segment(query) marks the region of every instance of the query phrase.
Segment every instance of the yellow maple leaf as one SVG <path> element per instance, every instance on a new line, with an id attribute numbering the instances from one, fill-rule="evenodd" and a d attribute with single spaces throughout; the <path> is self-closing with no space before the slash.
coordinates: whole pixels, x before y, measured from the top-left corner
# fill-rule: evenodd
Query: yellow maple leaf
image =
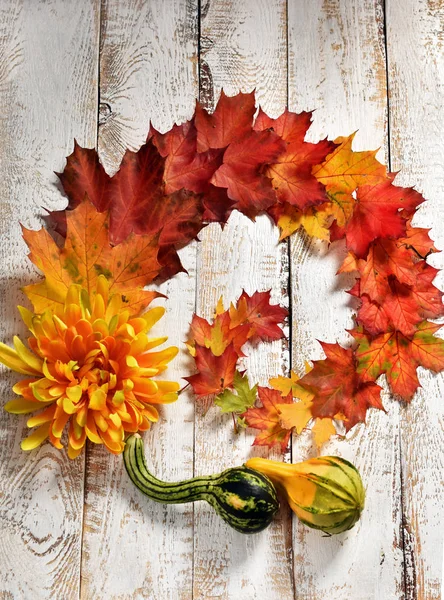
<path id="1" fill-rule="evenodd" d="M 307 399 L 300 400 L 292 404 L 278 404 L 277 408 L 279 412 L 279 418 L 281 426 L 285 429 L 290 429 L 295 428 L 296 432 L 299 434 L 305 429 L 312 418 L 311 409 L 312 403 L 311 399 L 305 398 Z"/>
<path id="2" fill-rule="evenodd" d="M 330 437 L 336 434 L 336 431 L 333 420 L 330 418 L 317 418 L 311 430 L 312 432 L 314 441 L 318 449 L 320 449 L 322 445 L 330 439 Z"/>
<path id="3" fill-rule="evenodd" d="M 331 201 L 331 206 L 327 209 L 330 215 L 336 219 L 339 226 L 343 227 L 348 221 L 353 211 L 355 200 L 352 194 L 358 187 L 365 185 L 375 185 L 388 178 L 386 167 L 375 158 L 378 150 L 356 152 L 351 149 L 355 133 L 346 138 L 339 138 L 334 141 L 340 144 L 326 159 L 323 163 L 314 167 L 312 173 L 318 180 L 325 185 L 327 193 Z"/>
<path id="4" fill-rule="evenodd" d="M 205 338 L 205 347 L 210 349 L 215 356 L 221 356 L 229 344 L 230 341 L 225 334 L 222 328 L 222 322 L 220 319 L 216 319 L 213 325 L 210 329 L 210 336 Z"/>
<path id="5" fill-rule="evenodd" d="M 291 390 L 292 396 L 301 400 L 308 401 L 312 401 L 313 395 L 297 383 L 300 378 L 293 370 L 290 373 L 290 377 L 280 376 L 269 380 L 269 385 L 274 389 L 281 392 L 282 397 L 286 397 Z M 313 368 L 307 362 L 305 365 L 305 371 L 308 372 Z"/>
<path id="6" fill-rule="evenodd" d="M 284 205 L 283 211 L 278 220 L 278 225 L 281 231 L 280 236 L 280 240 L 284 239 L 302 227 L 303 227 L 307 234 L 313 237 L 326 241 L 330 241 L 330 233 L 328 227 L 331 220 L 331 214 L 330 203 L 325 203 L 315 207 L 310 207 L 303 212 L 296 207 L 289 204 Z"/>

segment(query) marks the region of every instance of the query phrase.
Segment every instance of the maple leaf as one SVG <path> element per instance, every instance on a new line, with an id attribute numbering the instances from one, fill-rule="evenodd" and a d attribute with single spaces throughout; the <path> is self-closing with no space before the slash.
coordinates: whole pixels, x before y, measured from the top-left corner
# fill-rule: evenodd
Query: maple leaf
<path id="1" fill-rule="evenodd" d="M 391 327 L 408 336 L 413 335 L 416 329 L 416 325 L 427 318 L 436 318 L 444 314 L 444 307 L 442 303 L 443 293 L 435 287 L 432 283 L 438 271 L 423 261 L 421 261 L 413 265 L 412 271 L 415 276 L 415 283 L 412 287 L 401 283 L 393 277 L 388 278 L 389 292 L 384 297 L 383 304 L 375 303 L 365 294 L 360 294 L 360 284 L 359 280 L 349 293 L 358 297 L 362 305 L 358 311 L 357 320 L 367 331 L 373 335 L 385 332 Z"/>
<path id="2" fill-rule="evenodd" d="M 229 311 L 231 322 L 231 327 L 234 328 L 243 324 L 248 324 L 252 326 L 252 330 L 250 334 L 252 339 L 267 340 L 272 340 L 281 339 L 284 335 L 282 329 L 277 325 L 283 323 L 284 319 L 288 315 L 288 311 L 280 306 L 270 304 L 270 291 L 260 292 L 256 292 L 250 297 L 244 290 L 237 302 L 236 307 L 231 305 Z"/>
<path id="3" fill-rule="evenodd" d="M 202 200 L 191 192 L 184 190 L 177 191 L 169 195 L 165 195 L 163 181 L 165 160 L 158 151 L 151 139 L 136 152 L 126 151 L 119 170 L 112 179 L 110 187 L 110 239 L 112 244 L 117 244 L 126 239 L 131 232 L 138 234 L 153 234 L 160 233 L 159 244 L 166 245 L 184 246 L 195 237 L 203 226 L 201 218 L 203 210 Z"/>
<path id="4" fill-rule="evenodd" d="M 337 433 L 334 424 L 334 419 L 330 418 L 317 418 L 313 419 L 312 410 L 312 400 L 308 398 L 291 404 L 281 404 L 277 406 L 280 412 L 280 422 L 283 428 L 291 430 L 295 429 L 297 434 L 301 434 L 303 430 L 310 429 L 315 443 L 318 449 L 335 434 Z M 338 419 L 339 415 L 335 415 L 335 419 Z M 313 422 L 311 428 L 308 426 Z M 310 393 L 310 398 L 314 397 Z"/>
<path id="5" fill-rule="evenodd" d="M 307 397 L 301 400 L 294 402 L 291 404 L 278 404 L 280 424 L 285 429 L 291 430 L 294 428 L 298 434 L 301 434 L 303 430 L 307 427 L 313 416 L 311 411 L 312 405 L 313 394 L 305 391 Z"/>
<path id="6" fill-rule="evenodd" d="M 361 262 L 361 260 L 356 257 L 352 252 L 348 252 L 346 257 L 338 270 L 336 274 L 346 273 L 350 273 L 359 270 Z"/>
<path id="7" fill-rule="evenodd" d="M 222 413 L 227 413 L 231 412 L 238 413 L 243 413 L 248 409 L 254 406 L 257 395 L 257 385 L 254 385 L 251 389 L 250 387 L 247 375 L 242 375 L 236 370 L 234 377 L 233 388 L 236 393 L 226 388 L 223 393 L 219 395 L 215 398 L 215 404 L 221 408 Z"/>
<path id="8" fill-rule="evenodd" d="M 209 184 L 208 188 L 203 195 L 203 199 L 204 211 L 201 219 L 206 222 L 218 222 L 222 224 L 226 223 L 235 205 L 235 201 L 229 198 L 227 193 L 227 189 L 218 187 L 211 184 Z"/>
<path id="9" fill-rule="evenodd" d="M 251 131 L 240 140 L 232 142 L 226 150 L 223 157 L 223 163 L 210 180 L 215 186 L 227 188 L 228 197 L 235 201 L 235 208 L 253 219 L 257 214 L 276 202 L 276 196 L 273 188 L 270 179 L 261 173 L 263 165 L 274 161 L 281 153 L 285 145 L 279 136 L 270 131 Z"/>
<path id="10" fill-rule="evenodd" d="M 332 436 L 337 434 L 336 429 L 334 425 L 334 421 L 329 418 L 317 418 L 311 429 L 313 436 L 314 442 L 319 450 Z"/>
<path id="11" fill-rule="evenodd" d="M 142 233 L 144 219 L 150 211 L 150 206 L 163 196 L 163 175 L 165 161 L 151 140 L 135 152 L 127 150 L 124 155 L 119 170 L 113 177 L 110 192 L 110 239 L 112 244 L 117 244 L 126 239 L 131 232 Z"/>
<path id="12" fill-rule="evenodd" d="M 255 121 L 253 129 L 257 131 L 261 131 L 269 129 L 272 130 L 279 136 L 288 143 L 303 144 L 305 136 L 311 124 L 312 116 L 312 112 L 307 112 L 295 113 L 285 109 L 283 113 L 277 118 L 270 118 L 264 111 L 260 107 Z"/>
<path id="13" fill-rule="evenodd" d="M 362 329 L 355 330 L 351 332 L 358 342 L 356 357 L 358 362 L 357 371 L 365 381 L 375 381 L 382 373 L 386 374 L 388 382 L 393 392 L 401 396 L 404 400 L 409 401 L 419 386 L 420 386 L 416 371 L 418 366 L 422 366 L 436 372 L 444 370 L 444 341 L 434 335 L 442 326 L 425 321 L 418 325 L 414 334 L 410 339 L 398 331 L 389 331 L 372 338 L 365 334 Z"/>
<path id="14" fill-rule="evenodd" d="M 279 444 L 282 452 L 286 450 L 291 433 L 291 431 L 282 427 L 280 420 L 280 412 L 279 407 L 283 404 L 293 404 L 291 393 L 285 398 L 282 397 L 279 391 L 259 386 L 258 393 L 262 406 L 254 408 L 249 408 L 243 415 L 248 426 L 260 430 L 260 432 L 255 438 L 253 445 L 266 446 L 270 448 Z"/>
<path id="15" fill-rule="evenodd" d="M 364 422 L 367 410 L 372 407 L 384 410 L 380 397 L 381 388 L 373 382 L 362 381 L 356 371 L 356 361 L 352 348 L 345 349 L 337 344 L 321 343 L 327 359 L 314 361 L 313 369 L 302 377 L 299 384 L 313 394 L 312 416 L 322 418 L 334 418 L 339 413 L 345 417 L 344 427 L 348 430 L 359 422 Z"/>
<path id="16" fill-rule="evenodd" d="M 291 392 L 293 397 L 298 399 L 292 404 L 279 404 L 278 409 L 280 413 L 280 423 L 283 428 L 291 430 L 295 429 L 297 434 L 301 434 L 304 429 L 308 429 L 311 421 L 314 421 L 311 430 L 314 441 L 318 449 L 332 436 L 337 433 L 331 418 L 318 418 L 314 419 L 312 414 L 313 394 L 299 385 L 299 378 L 293 370 L 289 378 L 280 376 L 269 380 L 272 388 L 280 391 L 284 397 Z M 311 366 L 306 364 L 306 372 L 311 371 Z M 342 415 L 338 414 L 334 418 L 342 420 Z"/>
<path id="17" fill-rule="evenodd" d="M 165 193 L 169 194 L 183 188 L 198 193 L 207 192 L 209 185 L 209 181 L 222 162 L 223 152 L 219 150 L 209 150 L 205 152 L 197 153 L 197 131 L 193 121 L 188 121 L 180 125 L 173 125 L 172 129 L 164 134 L 159 133 L 152 126 L 150 133 L 161 156 L 166 158 L 165 167 L 163 177 L 165 185 Z"/>
<path id="18" fill-rule="evenodd" d="M 282 396 L 287 396 L 291 392 L 293 397 L 302 400 L 312 400 L 312 395 L 307 390 L 299 385 L 299 377 L 292 369 L 289 377 L 279 376 L 278 377 L 269 379 L 269 384 L 272 388 L 281 392 Z M 311 370 L 311 366 L 307 362 L 305 368 L 307 373 Z"/>
<path id="19" fill-rule="evenodd" d="M 108 279 L 111 293 L 120 292 L 133 312 L 138 312 L 147 306 L 151 300 L 160 295 L 154 292 L 144 292 L 141 288 L 152 281 L 159 273 L 160 265 L 157 260 L 158 244 L 157 238 L 152 236 L 132 236 L 116 247 L 110 245 L 108 235 L 108 214 L 98 212 L 86 198 L 81 204 L 67 214 L 67 235 L 63 248 L 59 248 L 46 230 L 33 231 L 23 228 L 23 236 L 30 250 L 29 259 L 45 274 L 45 282 L 27 286 L 23 289 L 33 304 L 36 312 L 40 312 L 53 303 L 63 303 L 66 292 L 73 282 L 85 288 L 90 294 L 94 294 L 98 277 L 101 273 Z"/>
<path id="20" fill-rule="evenodd" d="M 216 356 L 212 353 L 211 349 L 200 346 L 196 346 L 195 351 L 195 360 L 198 373 L 185 378 L 192 386 L 195 394 L 199 397 L 207 396 L 211 394 L 219 394 L 227 388 L 232 387 L 235 373 L 238 356 L 232 345 L 229 345 L 220 356 Z"/>
<path id="21" fill-rule="evenodd" d="M 285 141 L 284 151 L 279 155 L 278 159 L 266 169 L 265 173 L 270 179 L 280 202 L 286 202 L 299 208 L 304 209 L 311 205 L 319 204 L 327 200 L 325 188 L 312 174 L 312 168 L 322 162 L 336 147 L 335 143 L 323 140 L 315 144 L 304 142 L 305 134 L 311 123 L 311 113 L 296 114 L 286 110 L 278 119 L 271 119 L 261 111 L 254 125 L 254 130 L 273 130 Z"/>
<path id="22" fill-rule="evenodd" d="M 246 94 L 240 93 L 232 97 L 228 97 L 222 89 L 216 108 L 211 115 L 197 101 L 195 115 L 195 124 L 197 131 L 197 151 L 201 153 L 210 149 L 225 148 L 232 142 L 239 139 L 251 131 L 255 109 L 255 96 L 254 92 Z"/>
<path id="23" fill-rule="evenodd" d="M 335 139 L 335 143 L 340 145 L 332 153 L 327 156 L 324 162 L 314 167 L 312 173 L 326 188 L 328 196 L 331 201 L 331 214 L 337 221 L 339 227 L 343 227 L 348 221 L 353 212 L 355 201 L 352 194 L 359 186 L 373 186 L 387 179 L 386 167 L 377 161 L 376 156 L 377 151 L 356 152 L 352 150 L 352 144 L 355 133 L 348 137 Z"/>
<path id="24" fill-rule="evenodd" d="M 95 149 L 91 149 L 83 148 L 78 145 L 76 140 L 74 140 L 74 149 L 71 155 L 67 156 L 67 163 L 63 172 L 57 174 L 62 184 L 64 190 L 69 199 L 69 208 L 73 209 L 83 201 L 86 194 L 91 202 L 96 208 L 100 212 L 107 210 L 109 206 L 109 191 L 110 179 L 99 160 L 98 154 Z"/>
<path id="25" fill-rule="evenodd" d="M 331 219 L 328 202 L 317 206 L 311 206 L 302 211 L 297 207 L 287 203 L 277 203 L 269 208 L 267 211 L 281 230 L 280 237 L 281 241 L 303 227 L 308 235 L 322 240 L 329 241 L 330 237 L 329 227 Z"/>
<path id="26" fill-rule="evenodd" d="M 370 299 L 381 304 L 390 292 L 389 278 L 393 276 L 401 283 L 412 286 L 416 283 L 417 276 L 414 265 L 418 260 L 413 253 L 397 240 L 377 239 L 370 247 L 366 260 L 360 260 L 358 263 L 358 269 L 361 275 L 360 282 L 360 294 L 367 294 Z"/>
<path id="27" fill-rule="evenodd" d="M 388 180 L 383 180 L 371 185 L 363 185 L 358 188 L 352 214 L 343 229 L 336 229 L 334 238 L 337 239 L 345 234 L 347 247 L 359 258 L 365 257 L 370 243 L 377 238 L 398 238 L 404 236 L 406 232 L 406 222 L 399 212 L 404 208 L 410 209 L 415 208 L 424 201 L 423 197 L 412 188 L 404 188 L 393 185 L 394 174 L 390 174 Z"/>
<path id="28" fill-rule="evenodd" d="M 411 219 L 407 220 L 406 235 L 398 240 L 399 244 L 405 244 L 407 249 L 412 249 L 419 257 L 424 259 L 431 253 L 439 252 L 434 245 L 434 244 L 429 235 L 430 229 L 412 227 L 411 223 Z"/>
<path id="29" fill-rule="evenodd" d="M 250 334 L 251 328 L 250 324 L 239 325 L 232 328 L 231 321 L 228 311 L 224 311 L 216 315 L 212 325 L 205 319 L 194 314 L 192 320 L 190 327 L 190 336 L 186 343 L 191 354 L 195 357 L 195 348 L 196 344 L 210 349 L 215 356 L 220 356 L 231 343 L 238 356 L 244 356 L 241 349 L 246 342 Z"/>

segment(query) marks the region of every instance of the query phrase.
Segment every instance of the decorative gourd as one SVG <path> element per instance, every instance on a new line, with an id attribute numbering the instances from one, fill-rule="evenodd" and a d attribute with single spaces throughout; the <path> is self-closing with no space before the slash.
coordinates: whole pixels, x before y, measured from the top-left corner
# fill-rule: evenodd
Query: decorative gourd
<path id="1" fill-rule="evenodd" d="M 246 465 L 267 475 L 273 482 L 285 494 L 290 506 L 301 521 L 308 526 L 322 531 L 328 534 L 335 534 L 344 532 L 352 528 L 359 519 L 364 506 L 365 498 L 365 490 L 359 472 L 353 464 L 342 458 L 333 456 L 322 456 L 298 463 L 291 464 L 260 458 L 253 458 L 248 460 Z"/>
<path id="2" fill-rule="evenodd" d="M 124 463 L 129 476 L 140 491 L 156 502 L 176 504 L 204 500 L 208 502 L 225 522 L 240 533 L 253 533 L 260 532 L 268 526 L 279 508 L 279 504 L 274 486 L 268 477 L 259 472 L 245 466 L 228 469 L 219 474 L 202 477 L 197 477 L 175 483 L 170 483 L 159 480 L 150 473 L 146 465 L 143 442 L 142 438 L 138 434 L 134 434 L 127 439 L 124 451 Z"/>

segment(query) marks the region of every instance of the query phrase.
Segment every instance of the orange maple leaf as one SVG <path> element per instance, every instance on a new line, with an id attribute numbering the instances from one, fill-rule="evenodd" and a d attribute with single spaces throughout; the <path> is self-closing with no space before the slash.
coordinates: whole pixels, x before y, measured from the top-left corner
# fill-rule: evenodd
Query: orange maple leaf
<path id="1" fill-rule="evenodd" d="M 262 406 L 248 409 L 243 415 L 248 426 L 261 430 L 252 444 L 257 445 L 266 446 L 270 448 L 276 445 L 280 446 L 282 453 L 286 450 L 291 433 L 291 430 L 282 426 L 280 408 L 284 404 L 293 404 L 292 396 L 290 392 L 284 399 L 279 391 L 270 389 L 265 387 L 258 387 L 258 393 Z"/>
<path id="2" fill-rule="evenodd" d="M 401 396 L 404 400 L 409 401 L 420 385 L 416 372 L 419 365 L 436 372 L 444 370 L 444 340 L 434 335 L 442 326 L 425 321 L 418 325 L 413 336 L 409 337 L 405 336 L 399 331 L 391 331 L 381 334 L 374 338 L 368 337 L 361 329 L 351 332 L 359 344 L 355 354 L 358 362 L 357 371 L 364 381 L 374 381 L 384 372 L 393 392 Z"/>
<path id="3" fill-rule="evenodd" d="M 144 291 L 142 288 L 156 277 L 161 267 L 157 259 L 158 247 L 158 236 L 132 236 L 117 246 L 110 246 L 108 234 L 108 214 L 98 212 L 86 198 L 74 210 L 67 212 L 67 235 L 63 247 L 59 248 L 47 230 L 31 231 L 23 227 L 23 236 L 30 250 L 29 259 L 46 275 L 43 282 L 26 286 L 24 291 L 33 304 L 34 310 L 38 313 L 55 303 L 62 304 L 69 286 L 74 283 L 81 285 L 90 294 L 94 294 L 99 274 L 104 276 L 108 279 L 110 291 L 121 293 L 131 312 L 136 313 L 142 310 L 159 294 L 155 292 Z"/>
<path id="4" fill-rule="evenodd" d="M 325 187 L 312 174 L 312 168 L 322 162 L 333 151 L 336 146 L 333 142 L 323 140 L 315 144 L 304 142 L 305 135 L 311 123 L 311 113 L 296 114 L 286 110 L 278 119 L 271 119 L 261 110 L 253 128 L 259 130 L 273 130 L 280 136 L 285 143 L 284 148 L 275 161 L 267 167 L 265 173 L 271 180 L 279 201 L 288 203 L 296 206 L 300 209 L 304 209 L 311 205 L 319 204 L 327 200 Z"/>
<path id="5" fill-rule="evenodd" d="M 384 410 L 380 397 L 381 388 L 372 381 L 363 381 L 356 371 L 357 364 L 352 348 L 345 349 L 337 344 L 321 343 L 327 359 L 314 361 L 313 369 L 301 378 L 299 384 L 313 395 L 312 416 L 322 418 L 335 418 L 339 413 L 345 417 L 344 423 L 347 430 L 359 422 L 364 422 L 367 410 L 372 407 Z"/>

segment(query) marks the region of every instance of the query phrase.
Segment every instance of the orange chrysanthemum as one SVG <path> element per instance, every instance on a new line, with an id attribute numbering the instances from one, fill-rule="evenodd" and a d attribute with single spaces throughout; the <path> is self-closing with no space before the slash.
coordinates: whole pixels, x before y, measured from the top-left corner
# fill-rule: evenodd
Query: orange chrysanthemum
<path id="1" fill-rule="evenodd" d="M 28 427 L 38 428 L 21 443 L 24 450 L 34 449 L 48 438 L 55 447 L 62 448 L 61 438 L 64 430 L 68 425 L 68 456 L 74 459 L 81 451 L 87 438 L 98 444 L 104 444 L 111 453 L 118 454 L 124 449 L 124 433 L 147 430 L 151 423 L 158 420 L 158 413 L 154 405 L 173 402 L 177 399 L 178 383 L 160 380 L 156 381 L 152 378 L 165 370 L 168 363 L 179 352 L 175 346 L 160 351 L 150 352 L 168 338 L 149 338 L 147 333 L 164 313 L 164 308 L 156 307 L 138 316 L 130 315 L 120 294 L 109 295 L 109 287 L 105 276 L 99 276 L 96 293 L 92 298 L 81 286 L 73 284 L 69 288 L 64 305 L 37 315 L 19 306 L 23 320 L 33 335 L 28 340 L 29 350 L 16 335 L 13 349 L 0 342 L 0 361 L 8 367 L 30 377 L 14 385 L 13 391 L 21 397 L 6 403 L 5 410 L 18 415 L 44 409 L 27 421 Z"/>

